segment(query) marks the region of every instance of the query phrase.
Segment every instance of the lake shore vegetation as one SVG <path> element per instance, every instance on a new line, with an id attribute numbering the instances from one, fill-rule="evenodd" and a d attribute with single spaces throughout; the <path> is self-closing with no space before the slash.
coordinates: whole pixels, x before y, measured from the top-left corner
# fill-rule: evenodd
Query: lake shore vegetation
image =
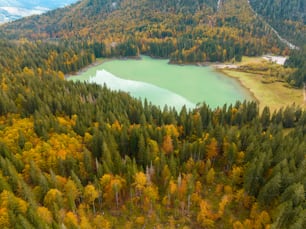
<path id="1" fill-rule="evenodd" d="M 300 80 L 303 76 L 300 69 L 298 70 L 270 62 L 263 59 L 262 57 L 254 58 L 243 57 L 242 62 L 235 64 L 233 68 L 230 64 L 219 69 L 217 65 L 217 70 L 240 81 L 243 86 L 248 89 L 258 102 L 259 104 L 260 110 L 267 106 L 274 111 L 294 104 L 300 106 L 305 109 L 306 105 L 303 93 L 305 89 L 297 87 L 295 81 L 292 81 L 292 77 L 299 75 Z"/>

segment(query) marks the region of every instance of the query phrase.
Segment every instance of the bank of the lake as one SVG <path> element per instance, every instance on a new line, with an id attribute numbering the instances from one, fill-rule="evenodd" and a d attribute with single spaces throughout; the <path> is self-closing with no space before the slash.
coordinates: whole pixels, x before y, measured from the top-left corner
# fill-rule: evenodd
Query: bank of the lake
<path id="1" fill-rule="evenodd" d="M 238 100 L 253 100 L 251 94 L 234 79 L 228 77 L 218 72 L 211 66 L 202 67 L 193 65 L 178 65 L 168 64 L 168 60 L 164 59 L 154 59 L 146 56 L 142 56 L 141 60 L 130 59 L 122 60 L 121 59 L 104 61 L 101 65 L 97 65 L 89 68 L 77 76 L 70 77 L 71 80 L 87 81 L 91 78 L 91 82 L 96 81 L 100 84 L 103 84 L 103 78 L 108 81 L 107 86 L 116 90 L 121 90 L 130 92 L 132 96 L 150 99 L 153 94 L 161 107 L 166 104 L 169 106 L 175 106 L 177 100 L 180 104 L 184 99 L 195 105 L 204 102 L 214 108 L 226 104 L 234 103 Z M 141 94 L 135 93 L 135 89 L 141 85 L 148 90 L 142 90 Z M 170 104 L 164 103 L 168 97 L 172 97 Z M 133 89 L 128 91 L 125 85 Z M 122 87 L 118 88 L 118 85 L 122 85 Z M 170 91 L 174 95 L 169 95 Z M 146 83 L 146 85 L 138 83 Z M 122 82 L 118 81 L 120 78 Z"/>
<path id="2" fill-rule="evenodd" d="M 223 68 L 225 69 L 219 69 L 217 70 L 228 76 L 238 80 L 242 86 L 249 90 L 250 92 L 256 99 L 258 101 L 260 110 L 261 110 L 266 106 L 270 107 L 271 112 L 287 106 L 294 104 L 301 107 L 306 108 L 306 104 L 304 103 L 303 90 L 301 89 L 296 89 L 289 87 L 286 83 L 282 82 L 264 83 L 262 81 L 262 76 L 258 74 L 249 73 L 240 71 L 236 69 L 229 69 Z"/>

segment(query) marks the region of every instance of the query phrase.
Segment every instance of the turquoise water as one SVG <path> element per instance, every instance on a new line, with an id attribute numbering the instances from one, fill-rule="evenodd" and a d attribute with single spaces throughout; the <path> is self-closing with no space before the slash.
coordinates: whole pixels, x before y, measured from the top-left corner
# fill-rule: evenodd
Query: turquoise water
<path id="1" fill-rule="evenodd" d="M 153 59 L 143 55 L 141 60 L 112 60 L 90 68 L 84 72 L 76 76 L 69 77 L 69 80 L 76 80 L 92 82 L 103 85 L 105 84 L 111 89 L 129 92 L 134 97 L 143 99 L 145 98 L 153 103 L 162 107 L 166 104 L 179 109 L 185 104 L 189 108 L 194 108 L 199 103 L 205 102 L 214 108 L 218 106 L 222 106 L 226 103 L 234 103 L 238 100 L 251 100 L 252 98 L 249 92 L 244 88 L 235 80 L 215 71 L 212 67 L 208 66 L 202 67 L 190 65 L 181 66 L 168 64 L 168 60 Z"/>

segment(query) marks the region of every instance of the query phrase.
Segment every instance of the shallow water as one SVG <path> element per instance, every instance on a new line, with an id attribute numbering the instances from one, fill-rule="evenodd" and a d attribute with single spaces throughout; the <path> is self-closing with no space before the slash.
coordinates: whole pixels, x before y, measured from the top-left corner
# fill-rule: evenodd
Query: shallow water
<path id="1" fill-rule="evenodd" d="M 222 106 L 226 103 L 234 103 L 238 100 L 251 100 L 253 96 L 235 80 L 215 71 L 213 68 L 208 66 L 202 67 L 190 65 L 181 66 L 168 64 L 168 60 L 153 59 L 143 55 L 141 60 L 112 60 L 90 68 L 84 72 L 77 76 L 69 77 L 69 80 L 76 80 L 94 82 L 102 85 L 106 84 L 111 89 L 129 92 L 134 97 L 143 99 L 145 98 L 152 103 L 162 107 L 166 104 L 179 109 L 185 104 L 189 108 L 194 108 L 197 103 L 205 102 L 214 108 L 218 106 Z"/>

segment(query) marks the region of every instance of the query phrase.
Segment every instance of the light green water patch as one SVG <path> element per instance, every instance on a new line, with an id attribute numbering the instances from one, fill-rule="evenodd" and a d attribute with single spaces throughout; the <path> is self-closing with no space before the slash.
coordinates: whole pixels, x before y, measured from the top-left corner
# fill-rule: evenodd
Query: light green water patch
<path id="1" fill-rule="evenodd" d="M 187 106 L 192 108 L 195 104 L 205 102 L 212 107 L 221 106 L 226 103 L 234 103 L 238 100 L 251 100 L 252 98 L 249 92 L 244 88 L 235 80 L 213 70 L 213 68 L 208 66 L 204 67 L 189 65 L 181 66 L 168 64 L 168 60 L 154 59 L 143 55 L 141 60 L 113 60 L 105 62 L 100 65 L 92 67 L 77 76 L 71 77 L 72 80 L 78 80 L 82 81 L 91 79 L 90 82 L 95 82 L 101 84 L 105 83 L 112 89 L 126 91 L 130 92 L 132 96 L 146 98 L 153 103 L 162 106 L 166 104 L 180 108 L 182 103 L 186 103 Z M 114 78 L 110 79 L 110 75 L 107 73 L 111 73 L 112 77 L 117 77 L 123 80 L 128 80 L 121 83 Z M 131 88 L 126 86 L 134 83 L 136 84 Z M 136 83 L 143 82 L 147 84 L 140 85 Z M 172 96 L 171 100 L 167 101 L 167 98 Z M 108 83 L 102 80 L 103 76 Z M 156 87 L 150 87 L 154 85 Z M 178 104 L 176 104 L 176 99 Z"/>

